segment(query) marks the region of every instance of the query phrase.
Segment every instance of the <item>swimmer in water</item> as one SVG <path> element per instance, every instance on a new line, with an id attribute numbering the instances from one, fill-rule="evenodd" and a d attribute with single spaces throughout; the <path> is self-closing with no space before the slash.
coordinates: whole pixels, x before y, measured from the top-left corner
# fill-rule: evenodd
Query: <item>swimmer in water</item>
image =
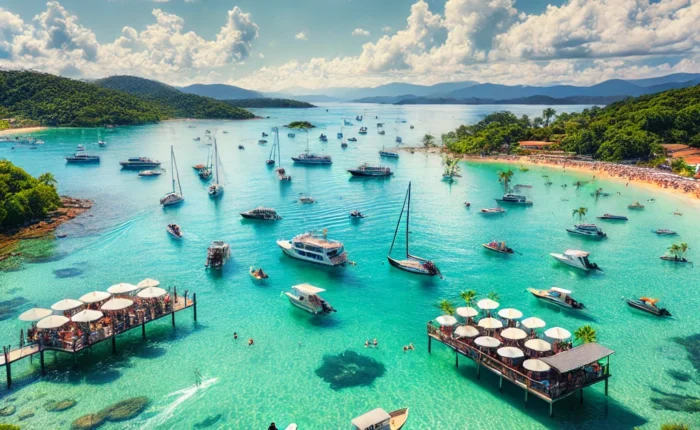
<path id="1" fill-rule="evenodd" d="M 236 341 L 238 339 L 238 335 L 236 331 L 235 333 L 234 331 L 233 337 Z"/>
<path id="2" fill-rule="evenodd" d="M 252 338 L 250 338 L 248 342 L 248 345 L 251 346 L 255 343 L 254 342 Z"/>

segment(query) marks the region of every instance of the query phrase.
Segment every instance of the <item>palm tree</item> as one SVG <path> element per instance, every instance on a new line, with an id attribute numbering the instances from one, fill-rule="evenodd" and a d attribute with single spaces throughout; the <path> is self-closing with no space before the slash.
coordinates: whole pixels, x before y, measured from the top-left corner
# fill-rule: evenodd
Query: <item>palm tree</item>
<path id="1" fill-rule="evenodd" d="M 507 193 L 508 191 L 508 185 L 514 175 L 514 173 L 511 169 L 507 171 L 500 171 L 498 172 L 499 182 L 502 182 L 504 185 L 504 192 Z"/>
<path id="2" fill-rule="evenodd" d="M 543 119 L 540 117 L 535 117 L 532 122 L 533 128 L 541 128 L 544 123 Z"/>
<path id="3" fill-rule="evenodd" d="M 487 298 L 488 298 L 498 303 L 500 298 L 497 292 L 492 291 L 487 294 Z"/>
<path id="4" fill-rule="evenodd" d="M 678 258 L 680 253 L 681 249 L 680 245 L 674 243 L 673 245 L 668 248 L 670 254 Z"/>
<path id="5" fill-rule="evenodd" d="M 574 333 L 574 338 L 582 344 L 596 342 L 597 338 L 597 334 L 595 329 L 590 325 L 585 325 L 578 328 Z"/>
<path id="6" fill-rule="evenodd" d="M 547 108 L 543 110 L 543 115 L 542 115 L 544 119 L 545 127 L 549 126 L 550 122 L 551 119 L 556 116 L 556 111 L 552 108 Z"/>
<path id="7" fill-rule="evenodd" d="M 422 142 L 425 148 L 430 148 L 434 146 L 435 146 L 434 141 L 434 136 L 433 136 L 429 134 L 425 134 L 422 140 Z"/>
<path id="8" fill-rule="evenodd" d="M 38 181 L 43 184 L 47 185 L 54 186 L 57 182 L 53 174 L 49 172 L 47 172 L 42 174 L 38 177 Z"/>
<path id="9" fill-rule="evenodd" d="M 444 299 L 439 302 L 437 306 L 444 314 L 449 315 L 454 315 L 455 311 L 455 309 L 453 305 L 449 300 Z"/>
<path id="10" fill-rule="evenodd" d="M 572 216 L 578 216 L 579 220 L 580 221 L 582 221 L 584 219 L 585 219 L 587 212 L 587 208 L 585 207 L 579 207 L 578 209 L 574 209 L 572 213 Z"/>
<path id="11" fill-rule="evenodd" d="M 688 249 L 690 249 L 687 243 L 683 242 L 679 244 L 679 251 L 682 257 L 686 253 Z"/>
<path id="12" fill-rule="evenodd" d="M 472 306 L 473 303 L 476 298 L 477 294 L 478 293 L 474 290 L 465 290 L 467 291 L 463 291 L 460 293 L 460 297 L 464 300 L 467 305 L 468 306 Z"/>

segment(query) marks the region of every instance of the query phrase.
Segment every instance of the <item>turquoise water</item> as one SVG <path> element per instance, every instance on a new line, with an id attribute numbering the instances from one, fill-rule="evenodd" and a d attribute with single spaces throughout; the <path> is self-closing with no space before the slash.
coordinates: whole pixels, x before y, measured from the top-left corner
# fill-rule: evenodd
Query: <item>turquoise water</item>
<path id="1" fill-rule="evenodd" d="M 386 161 L 397 173 L 389 180 L 354 180 L 344 171 L 365 161 L 378 163 L 377 150 L 400 134 L 406 145 L 415 145 L 426 132 L 439 135 L 463 123 L 472 123 L 495 108 L 536 116 L 541 106 L 412 106 L 332 105 L 308 111 L 260 110 L 255 113 L 269 118 L 242 122 L 178 121 L 112 131 L 88 129 L 52 130 L 36 134 L 48 143 L 36 150 L 0 145 L 0 154 L 35 175 L 49 170 L 56 176 L 61 193 L 96 201 L 92 211 L 59 229 L 69 237 L 55 242 L 54 259 L 0 274 L 0 300 L 24 297 L 30 302 L 19 311 L 123 282 L 135 283 L 146 277 L 198 293 L 198 324 L 187 311 L 179 314 L 175 331 L 166 319 L 148 326 L 149 341 L 142 341 L 138 332 L 118 339 L 119 354 L 112 357 L 109 344 L 101 345 L 74 366 L 71 357 L 47 355 L 49 374 L 40 379 L 38 361 L 13 366 L 14 389 L 2 391 L 2 402 L 36 410 L 35 416 L 21 422 L 23 428 L 68 428 L 73 420 L 125 398 L 144 395 L 152 400 L 147 410 L 134 420 L 101 428 L 223 428 L 264 429 L 272 421 L 283 426 L 295 421 L 301 429 L 349 428 L 350 419 L 375 407 L 391 410 L 406 406 L 412 409 L 407 428 L 632 428 L 657 428 L 662 422 L 699 420 L 689 413 L 652 410 L 653 389 L 700 397 L 700 384 L 676 381 L 667 374 L 668 369 L 695 374 L 684 350 L 671 339 L 697 333 L 697 271 L 693 266 L 664 263 L 658 258 L 675 239 L 690 243 L 689 260 L 699 260 L 698 205 L 683 198 L 616 181 L 595 180 L 577 191 L 571 184 L 592 176 L 537 167 L 516 172 L 515 183 L 534 185 L 528 195 L 535 203 L 531 208 L 510 208 L 503 217 L 486 218 L 476 213 L 480 207 L 492 207 L 502 190 L 495 173 L 504 165 L 463 163 L 463 176 L 451 185 L 442 182 L 440 157 L 402 152 L 400 160 Z M 440 314 L 435 305 L 443 297 L 456 300 L 464 289 L 498 293 L 503 307 L 513 307 L 571 331 L 588 322 L 598 330 L 599 341 L 617 352 L 612 358 L 610 396 L 605 399 L 602 384 L 586 391 L 583 406 L 575 396 L 556 405 L 553 420 L 544 401 L 531 400 L 525 410 L 522 391 L 506 383 L 499 394 L 497 377 L 488 374 L 477 380 L 475 366 L 465 358 L 455 370 L 453 353 L 436 343 L 428 356 L 425 323 Z M 256 144 L 261 132 L 301 118 L 320 126 L 311 132 L 311 150 L 332 154 L 333 167 L 294 167 L 289 158 L 305 148 L 304 132 L 289 140 L 281 130 L 283 163 L 293 177 L 292 184 L 280 184 L 265 163 L 270 147 Z M 442 280 L 407 274 L 390 267 L 385 259 L 409 179 L 413 182 L 412 253 L 433 259 L 446 277 Z M 285 258 L 274 242 L 309 230 L 326 228 L 330 237 L 344 242 L 354 266 L 329 269 Z M 372 385 L 334 390 L 315 374 L 325 354 L 340 354 L 349 349 L 380 361 L 387 369 Z M 162 209 L 157 201 L 170 188 L 169 175 L 147 180 L 119 168 L 118 161 L 137 154 L 157 158 L 169 169 L 169 145 L 174 145 L 186 202 L 178 208 Z M 225 194 L 218 202 L 211 199 L 190 165 L 204 162 L 209 148 L 191 139 L 217 129 Z M 568 235 L 564 229 L 573 224 L 571 210 L 586 205 L 592 217 L 607 212 L 630 215 L 627 224 L 601 223 L 610 238 L 596 243 Z M 339 311 L 325 318 L 313 317 L 291 306 L 280 293 L 303 281 L 325 288 L 324 297 Z M 525 292 L 526 287 L 566 287 L 589 308 L 583 316 L 544 306 Z M 556 264 L 548 254 L 569 248 L 585 249 L 605 271 L 587 276 Z M 342 117 L 351 119 L 362 113 L 371 132 L 344 151 L 335 137 Z M 675 316 L 664 320 L 631 311 L 621 298 L 657 295 Z M 218 238 L 231 244 L 233 258 L 219 275 L 203 270 L 207 246 Z M 238 213 L 261 205 L 274 207 L 285 219 L 272 225 L 243 221 Z M 62 158 L 80 143 L 103 158 L 99 166 L 66 166 Z M 493 239 L 505 240 L 521 254 L 507 257 L 488 253 L 479 245 Z M 22 323 L 12 318 L 0 322 L 0 340 L 16 345 Z M 40 406 L 48 399 L 76 398 L 78 404 L 66 412 L 48 413 Z M 170 222 L 181 224 L 187 238 L 179 243 L 169 239 L 164 226 Z M 262 266 L 271 276 L 265 283 L 254 283 L 246 271 L 251 265 Z M 627 204 L 655 197 L 644 211 L 628 212 Z M 658 237 L 650 231 L 666 227 L 681 233 L 676 239 Z M 57 278 L 53 270 L 79 268 L 80 276 Z M 300 192 L 318 199 L 312 206 L 295 203 Z M 599 187 L 614 195 L 595 201 L 589 194 Z M 368 218 L 354 223 L 347 214 L 357 208 Z M 367 338 L 378 338 L 379 349 L 362 348 Z M 375 122 L 385 122 L 386 136 L 376 135 Z M 555 185 L 545 188 L 542 174 L 548 174 Z M 204 384 L 195 386 L 196 370 L 203 374 Z M 403 354 L 402 345 L 414 344 L 417 350 Z M 322 131 L 330 136 L 327 144 L 316 139 Z M 108 148 L 97 148 L 98 137 L 108 141 Z M 17 422 L 17 414 L 4 420 Z M 678 208 L 683 217 L 671 215 Z"/>

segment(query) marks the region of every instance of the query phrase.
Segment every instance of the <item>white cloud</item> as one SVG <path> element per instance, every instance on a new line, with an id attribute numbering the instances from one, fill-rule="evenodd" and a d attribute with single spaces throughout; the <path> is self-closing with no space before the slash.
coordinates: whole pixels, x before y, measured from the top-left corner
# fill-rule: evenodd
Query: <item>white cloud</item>
<path id="1" fill-rule="evenodd" d="M 23 21 L 19 16 L 0 8 L 0 59 L 8 57 L 12 52 L 12 44 L 15 37 L 23 32 L 25 27 Z"/>
<path id="2" fill-rule="evenodd" d="M 258 53 L 258 57 L 261 59 L 264 59 L 265 57 L 266 56 L 262 53 Z"/>
<path id="3" fill-rule="evenodd" d="M 363 28 L 355 28 L 352 33 L 352 36 L 368 36 L 370 35 L 370 31 L 362 29 Z"/>
<path id="4" fill-rule="evenodd" d="M 382 32 L 387 33 L 391 32 L 392 31 L 392 27 L 388 26 L 384 26 L 383 28 L 382 26 Z"/>
<path id="5" fill-rule="evenodd" d="M 307 36 L 305 32 L 299 32 L 293 37 L 298 40 L 307 40 Z"/>
<path id="6" fill-rule="evenodd" d="M 165 3 L 171 1 L 169 0 L 149 0 L 156 3 Z"/>

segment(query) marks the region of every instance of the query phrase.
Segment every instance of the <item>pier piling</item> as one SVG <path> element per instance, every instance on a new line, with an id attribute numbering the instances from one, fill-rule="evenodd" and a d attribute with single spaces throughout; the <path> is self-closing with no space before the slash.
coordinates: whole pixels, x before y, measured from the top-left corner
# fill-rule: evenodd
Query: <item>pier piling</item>
<path id="1" fill-rule="evenodd" d="M 428 336 L 428 353 L 431 354 L 431 343 L 432 337 L 430 336 Z"/>
<path id="2" fill-rule="evenodd" d="M 44 352 L 43 347 L 40 347 L 40 358 L 41 374 L 44 375 L 45 375 L 45 367 Z"/>
<path id="3" fill-rule="evenodd" d="M 503 376 L 501 375 L 499 379 L 499 391 L 502 392 L 503 392 Z"/>
<path id="4" fill-rule="evenodd" d="M 193 293 L 192 302 L 193 300 L 193 314 L 194 320 L 196 323 L 197 319 L 197 306 L 196 293 Z"/>
<path id="5" fill-rule="evenodd" d="M 145 324 L 145 320 L 142 324 L 142 338 L 145 339 L 146 339 L 146 333 Z"/>
<path id="6" fill-rule="evenodd" d="M 553 417 L 553 402 L 550 402 L 549 405 L 549 416 L 552 417 Z"/>
<path id="7" fill-rule="evenodd" d="M 172 315 L 172 325 L 174 329 L 175 326 L 175 312 L 173 312 Z"/>
<path id="8" fill-rule="evenodd" d="M 457 351 L 455 351 L 455 365 L 458 369 L 459 365 L 459 352 Z"/>
<path id="9" fill-rule="evenodd" d="M 116 354 L 116 337 L 114 333 L 112 335 L 112 350 L 113 354 Z"/>

